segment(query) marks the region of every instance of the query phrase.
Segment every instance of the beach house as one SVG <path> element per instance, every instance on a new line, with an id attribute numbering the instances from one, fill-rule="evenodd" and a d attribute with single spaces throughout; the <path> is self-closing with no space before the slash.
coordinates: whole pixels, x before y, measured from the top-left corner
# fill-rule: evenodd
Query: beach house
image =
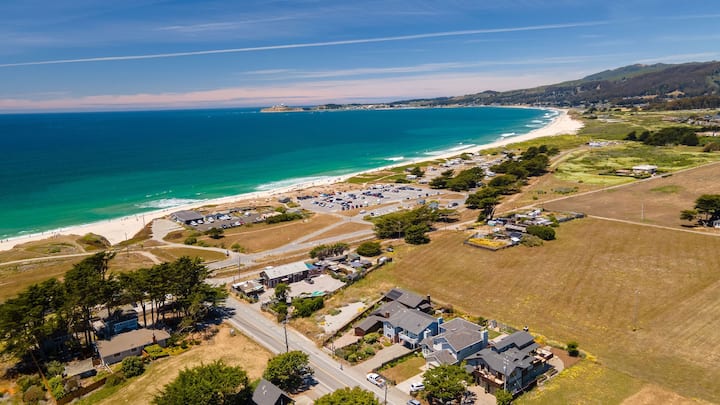
<path id="1" fill-rule="evenodd" d="M 439 324 L 439 333 L 435 336 L 428 337 L 421 342 L 422 352 L 429 367 L 433 367 L 441 365 L 449 365 L 458 364 L 466 358 L 484 348 L 488 345 L 488 332 L 479 325 L 465 320 L 461 318 L 456 318 L 447 322 Z"/>
<path id="2" fill-rule="evenodd" d="M 138 329 L 128 332 L 122 333 L 112 337 L 110 340 L 99 340 L 95 342 L 97 352 L 103 364 L 108 365 L 117 363 L 130 356 L 141 356 L 144 348 L 151 345 L 156 344 L 164 347 L 170 336 L 168 332 L 158 329 Z"/>

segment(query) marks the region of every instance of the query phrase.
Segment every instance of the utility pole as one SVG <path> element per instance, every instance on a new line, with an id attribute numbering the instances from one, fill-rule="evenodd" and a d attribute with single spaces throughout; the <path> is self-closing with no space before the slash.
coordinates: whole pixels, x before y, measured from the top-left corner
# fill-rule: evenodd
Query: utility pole
<path id="1" fill-rule="evenodd" d="M 387 405 L 387 395 L 388 385 L 387 380 L 384 385 L 384 404 Z"/>
<path id="2" fill-rule="evenodd" d="M 283 322 L 284 331 L 286 348 L 286 353 L 290 352 L 289 351 L 289 347 L 287 331 L 287 326 L 288 316 L 286 313 L 286 316 Z"/>

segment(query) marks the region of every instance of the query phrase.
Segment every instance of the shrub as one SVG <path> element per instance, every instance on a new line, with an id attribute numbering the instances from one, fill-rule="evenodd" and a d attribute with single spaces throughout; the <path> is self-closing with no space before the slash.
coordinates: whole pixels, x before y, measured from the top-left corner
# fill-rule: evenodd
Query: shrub
<path id="1" fill-rule="evenodd" d="M 542 246 L 543 244 L 543 240 L 538 237 L 534 235 L 527 234 L 523 236 L 521 240 L 521 244 L 528 247 L 533 247 Z"/>
<path id="2" fill-rule="evenodd" d="M 197 243 L 197 238 L 193 236 L 190 236 L 184 240 L 184 244 L 189 245 L 193 245 Z"/>
<path id="3" fill-rule="evenodd" d="M 376 242 L 365 242 L 358 246 L 357 251 L 356 249 L 358 255 L 369 257 L 379 256 L 382 252 L 380 243 Z"/>
<path id="4" fill-rule="evenodd" d="M 65 396 L 66 394 L 64 385 L 63 380 L 61 375 L 57 375 L 48 380 L 48 384 L 52 393 L 52 394 L 55 399 L 59 399 Z"/>
<path id="5" fill-rule="evenodd" d="M 371 333 L 366 334 L 363 338 L 363 341 L 368 344 L 373 344 L 378 340 L 380 336 L 379 333 L 375 332 Z"/>
<path id="6" fill-rule="evenodd" d="M 224 229 L 220 228 L 217 228 L 213 227 L 206 231 L 205 234 L 209 236 L 210 238 L 215 239 L 220 239 L 224 237 Z"/>
<path id="7" fill-rule="evenodd" d="M 703 149 L 703 152 L 709 152 L 720 151 L 720 142 L 712 142 L 707 144 L 706 144 Z"/>
<path id="8" fill-rule="evenodd" d="M 239 243 L 235 243 L 231 246 L 231 250 L 237 253 L 244 253 L 245 251 L 245 250 Z"/>
<path id="9" fill-rule="evenodd" d="M 40 401 L 45 399 L 45 393 L 39 385 L 32 385 L 26 390 L 23 396 L 23 402 L 30 404 L 35 404 Z"/>
<path id="10" fill-rule="evenodd" d="M 54 360 L 47 363 L 46 368 L 46 376 L 47 378 L 51 378 L 57 376 L 62 376 L 62 375 L 64 371 L 64 365 L 60 362 L 56 360 Z"/>
<path id="11" fill-rule="evenodd" d="M 41 381 L 39 375 L 23 375 L 17 379 L 17 384 L 22 392 L 26 391 L 32 386 L 37 385 L 37 386 L 41 385 Z"/>
<path id="12" fill-rule="evenodd" d="M 375 350 L 370 346 L 368 346 L 364 348 L 363 352 L 365 356 L 370 357 L 374 355 L 375 354 Z"/>
<path id="13" fill-rule="evenodd" d="M 117 372 L 108 376 L 105 383 L 106 386 L 111 387 L 119 385 L 123 383 L 126 379 L 123 373 L 121 372 Z"/>
<path id="14" fill-rule="evenodd" d="M 124 374 L 127 378 L 131 378 L 143 374 L 145 367 L 143 360 L 137 356 L 130 356 L 122 360 L 121 369 Z"/>
<path id="15" fill-rule="evenodd" d="M 296 299 L 293 301 L 293 305 L 295 308 L 293 315 L 296 317 L 309 317 L 311 314 L 324 307 L 324 302 L 323 297 L 313 297 L 315 298 Z"/>
<path id="16" fill-rule="evenodd" d="M 151 359 L 155 360 L 155 359 L 169 356 L 169 355 L 165 350 L 165 349 L 160 346 L 156 344 L 152 345 L 150 345 L 144 348 L 144 351 L 149 355 Z"/>
<path id="17" fill-rule="evenodd" d="M 555 239 L 555 232 L 553 228 L 549 226 L 542 226 L 532 225 L 527 227 L 527 233 L 538 237 L 543 240 L 547 241 Z"/>
<path id="18" fill-rule="evenodd" d="M 578 343 L 574 341 L 570 341 L 572 342 L 567 343 L 567 351 L 569 356 L 574 357 L 578 357 L 579 355 Z"/>

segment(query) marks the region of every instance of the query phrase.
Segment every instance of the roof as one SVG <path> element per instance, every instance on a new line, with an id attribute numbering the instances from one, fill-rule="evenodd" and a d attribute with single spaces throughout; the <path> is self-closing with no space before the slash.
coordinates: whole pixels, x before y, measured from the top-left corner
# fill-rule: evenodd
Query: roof
<path id="1" fill-rule="evenodd" d="M 456 318 L 440 324 L 440 328 L 446 332 L 455 331 L 462 329 L 477 330 L 481 330 L 482 328 L 480 325 L 473 323 L 462 318 Z"/>
<path id="2" fill-rule="evenodd" d="M 194 220 L 203 219 L 203 216 L 197 212 L 192 210 L 182 210 L 184 211 L 179 211 L 172 213 L 172 217 L 173 215 L 177 220 L 184 221 L 190 221 Z"/>
<path id="3" fill-rule="evenodd" d="M 83 374 L 95 370 L 94 367 L 92 358 L 83 360 L 70 362 L 71 363 L 66 364 L 64 369 L 65 377 L 69 378 L 70 377 Z"/>
<path id="4" fill-rule="evenodd" d="M 480 331 L 469 329 L 463 329 L 445 333 L 441 336 L 445 338 L 450 346 L 457 352 L 476 343 L 484 341 L 484 334 Z"/>
<path id="5" fill-rule="evenodd" d="M 514 346 L 519 349 L 521 349 L 529 345 L 534 342 L 534 337 L 528 333 L 523 331 L 518 331 L 502 339 L 494 344 L 494 350 L 498 352 L 502 352 Z"/>
<path id="6" fill-rule="evenodd" d="M 404 305 L 410 308 L 416 308 L 420 306 L 426 299 L 414 293 L 404 290 L 397 288 L 392 288 L 389 292 L 385 294 L 385 298 L 402 303 Z"/>
<path id="7" fill-rule="evenodd" d="M 468 358 L 479 359 L 483 361 L 490 370 L 508 376 L 512 374 L 516 368 L 525 369 L 531 366 L 536 357 L 529 353 L 533 350 L 528 347 L 521 350 L 514 348 L 509 349 L 501 353 L 498 353 L 489 348 L 481 350 Z"/>
<path id="8" fill-rule="evenodd" d="M 632 169 L 635 170 L 655 170 L 659 167 L 654 165 L 642 164 L 644 165 L 638 165 L 633 167 Z"/>
<path id="9" fill-rule="evenodd" d="M 392 325 L 392 326 L 397 327 L 414 334 L 419 335 L 433 323 L 438 321 L 433 317 L 420 311 L 412 309 L 404 309 L 404 310 L 397 312 L 388 319 L 384 320 Z"/>
<path id="10" fill-rule="evenodd" d="M 304 262 L 296 262 L 283 265 L 264 270 L 261 274 L 263 274 L 269 279 L 282 278 L 294 274 L 309 271 L 309 269 Z"/>
<path id="11" fill-rule="evenodd" d="M 447 350 L 443 350 L 434 352 L 426 357 L 426 362 L 433 362 L 437 363 L 441 365 L 445 364 L 446 365 L 452 365 L 457 363 L 457 359 Z"/>
<path id="12" fill-rule="evenodd" d="M 159 341 L 168 339 L 171 335 L 167 332 L 160 329 L 138 329 L 132 331 L 123 333 L 113 336 L 111 340 L 100 340 L 96 341 L 96 346 L 101 357 L 106 357 L 129 350 L 135 347 L 144 347 L 153 344 L 154 340 Z"/>
<path id="13" fill-rule="evenodd" d="M 358 328 L 364 331 L 367 331 L 381 324 L 384 319 L 385 318 L 375 315 L 371 315 L 355 326 L 355 328 Z"/>
<path id="14" fill-rule="evenodd" d="M 388 318 L 397 312 L 401 311 L 408 308 L 398 302 L 394 301 L 390 301 L 385 303 L 379 308 L 372 313 L 372 315 L 377 315 L 383 317 Z"/>
<path id="15" fill-rule="evenodd" d="M 258 384 L 258 385 L 253 393 L 252 400 L 255 404 L 260 405 L 275 405 L 281 397 L 285 397 L 290 398 L 286 393 L 276 386 L 270 382 L 262 378 Z"/>

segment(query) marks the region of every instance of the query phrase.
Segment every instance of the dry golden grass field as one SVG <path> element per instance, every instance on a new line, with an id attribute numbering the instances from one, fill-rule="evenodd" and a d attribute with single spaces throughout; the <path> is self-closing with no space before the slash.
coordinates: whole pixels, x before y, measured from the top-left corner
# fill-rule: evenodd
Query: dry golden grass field
<path id="1" fill-rule="evenodd" d="M 429 294 L 468 313 L 496 319 L 521 327 L 527 325 L 534 331 L 559 341 L 577 340 L 582 348 L 596 355 L 605 366 L 639 379 L 654 382 L 686 396 L 720 402 L 720 370 L 715 366 L 720 359 L 720 316 L 720 255 L 720 238 L 595 219 L 583 219 L 564 224 L 558 230 L 558 239 L 536 248 L 519 247 L 493 252 L 462 245 L 465 233 L 453 232 L 433 234 L 431 244 L 399 249 L 394 263 L 369 275 L 367 279 L 344 291 L 343 295 L 361 297 L 376 296 L 378 290 L 397 285 L 407 287 L 422 295 Z"/>
<path id="2" fill-rule="evenodd" d="M 150 252 L 163 262 L 171 262 L 181 257 L 186 256 L 193 258 L 198 257 L 202 259 L 206 262 L 212 262 L 226 259 L 226 255 L 219 252 L 200 249 L 196 249 L 191 247 L 183 248 L 177 248 L 174 247 L 170 248 L 156 248 L 150 249 Z"/>
<path id="3" fill-rule="evenodd" d="M 685 209 L 692 209 L 696 198 L 703 194 L 720 194 L 720 163 L 714 163 L 700 167 L 688 170 L 665 177 L 658 177 L 611 189 L 579 196 L 572 197 L 554 202 L 545 203 L 544 207 L 554 210 L 569 210 L 583 212 L 590 215 L 674 227 L 690 224 L 686 221 L 680 220 L 680 212 Z"/>
<path id="4" fill-rule="evenodd" d="M 372 229 L 372 225 L 359 223 L 355 222 L 350 222 L 343 224 L 329 230 L 320 234 L 313 238 L 306 240 L 309 242 L 321 240 L 327 238 L 338 236 L 355 232 L 359 231 Z"/>
<path id="5" fill-rule="evenodd" d="M 229 335 L 229 327 L 223 325 L 218 333 L 211 340 L 193 348 L 187 352 L 167 358 L 157 360 L 149 366 L 145 373 L 136 378 L 112 395 L 103 400 L 98 404 L 149 404 L 156 393 L 166 384 L 174 380 L 182 369 L 195 367 L 201 364 L 208 364 L 216 360 L 222 360 L 226 365 L 240 366 L 246 371 L 251 381 L 260 378 L 271 356 L 269 352 L 250 339 L 241 334 Z"/>

